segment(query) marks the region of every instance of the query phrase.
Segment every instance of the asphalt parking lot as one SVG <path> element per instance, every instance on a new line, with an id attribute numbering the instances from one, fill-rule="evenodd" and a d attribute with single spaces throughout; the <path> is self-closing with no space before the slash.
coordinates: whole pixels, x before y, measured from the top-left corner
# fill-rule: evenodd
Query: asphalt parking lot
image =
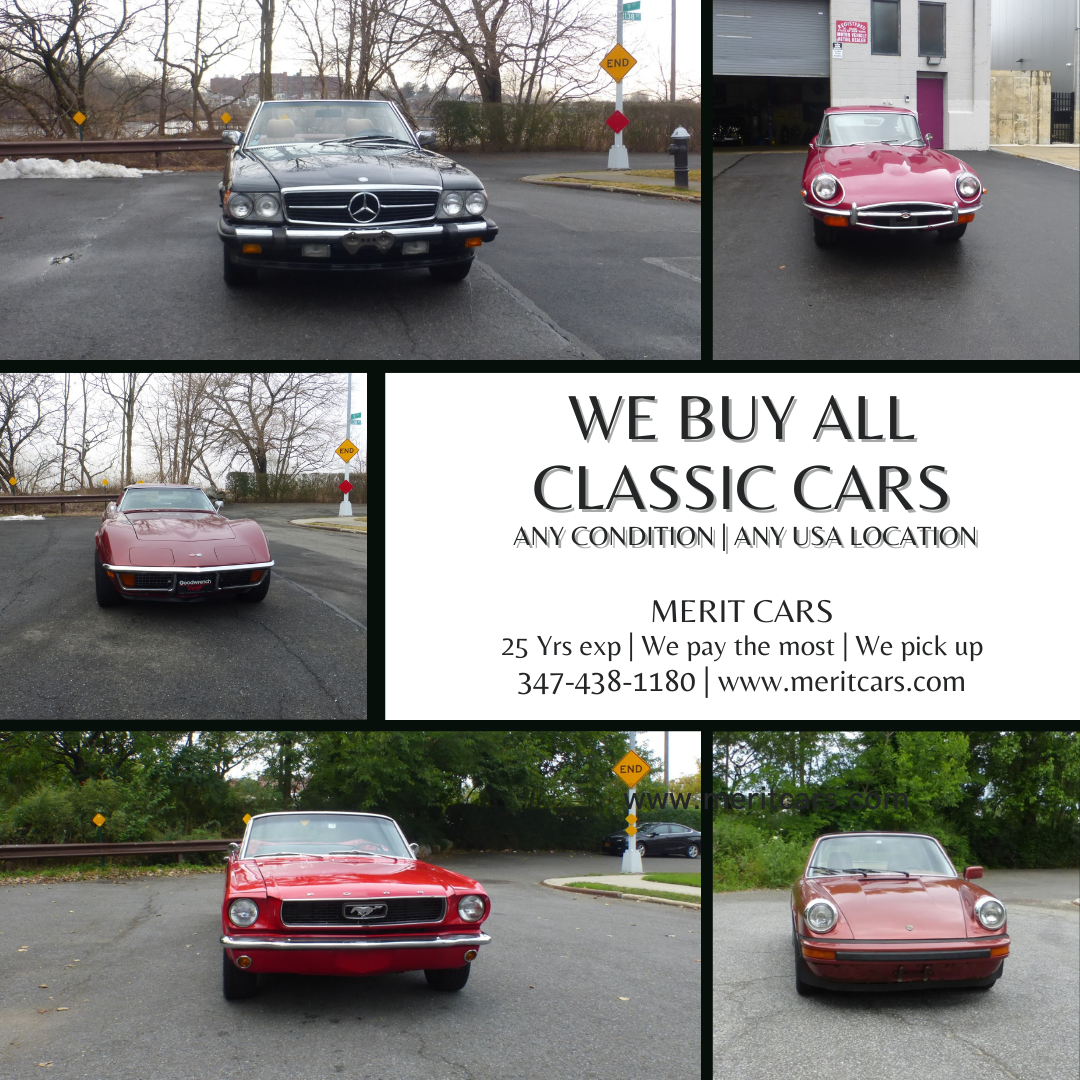
<path id="1" fill-rule="evenodd" d="M 1080 1073 L 1080 1036 L 1076 1020 L 1080 1002 L 1080 912 L 1060 898 L 1076 886 L 1074 871 L 1009 871 L 1001 893 L 1008 903 L 1012 950 L 1001 980 L 990 990 L 936 990 L 871 994 L 823 992 L 802 999 L 795 992 L 788 892 L 772 891 L 730 893 L 714 896 L 714 1077 L 737 1075 L 743 1080 L 775 1080 L 780 1077 L 857 1080 L 903 1074 L 928 1080 L 954 1080 L 955 1076 L 991 1080 L 1075 1080 Z M 1024 888 L 1023 875 L 1058 875 L 1054 888 Z"/>
<path id="2" fill-rule="evenodd" d="M 42 521 L 0 520 L 0 554 L 8 571 L 0 582 L 0 668 L 3 672 L 0 717 L 17 720 L 100 719 L 365 719 L 367 714 L 367 537 L 288 526 L 288 518 L 326 514 L 328 505 L 225 506 L 227 518 L 253 517 L 263 526 L 275 564 L 269 595 L 259 604 L 229 598 L 191 605 L 141 601 L 103 610 L 96 603 L 93 579 L 94 535 L 101 520 L 96 516 L 48 516 Z"/>
<path id="3" fill-rule="evenodd" d="M 603 154 L 454 155 L 477 170 L 492 199 L 489 215 L 501 228 L 497 240 L 484 246 L 465 283 L 435 283 L 425 271 L 384 274 L 332 274 L 264 271 L 257 287 L 231 290 L 223 283 L 221 244 L 217 236 L 219 172 L 83 180 L 23 179 L 0 181 L 0 294 L 0 356 L 8 359 L 143 358 L 166 351 L 172 359 L 259 358 L 444 361 L 699 359 L 701 350 L 700 205 L 650 197 L 551 188 L 519 182 L 520 175 L 605 167 Z M 671 157 L 636 154 L 633 167 L 671 167 Z"/>
<path id="4" fill-rule="evenodd" d="M 212 1080 L 240 1075 L 268 1080 L 537 1080 L 645 1080 L 700 1080 L 700 914 L 675 907 L 598 899 L 555 891 L 538 883 L 567 866 L 600 870 L 612 862 L 600 856 L 558 857 L 493 854 L 432 860 L 482 880 L 492 897 L 493 912 L 484 927 L 494 940 L 481 951 L 467 986 L 455 995 L 429 991 L 421 972 L 361 979 L 278 976 L 266 978 L 255 999 L 229 1003 L 221 995 L 220 909 L 223 875 L 8 887 L 0 890 L 0 1010 L 5 1034 L 0 1052 L 0 1073 L 6 1078 L 68 1077 L 72 1080 Z"/>
<path id="5" fill-rule="evenodd" d="M 958 243 L 941 243 L 931 232 L 909 235 L 851 235 L 830 250 L 817 248 L 800 192 L 804 153 L 717 155 L 715 168 L 724 168 L 714 182 L 714 358 L 729 360 L 918 360 L 977 366 L 985 361 L 1078 361 L 1080 353 L 1080 172 L 994 152 L 959 152 L 989 189 L 975 220 Z"/>

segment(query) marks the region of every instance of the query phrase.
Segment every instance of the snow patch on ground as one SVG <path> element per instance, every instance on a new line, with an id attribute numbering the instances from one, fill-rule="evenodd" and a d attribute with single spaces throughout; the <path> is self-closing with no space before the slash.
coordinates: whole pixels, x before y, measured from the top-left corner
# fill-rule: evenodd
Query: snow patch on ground
<path id="1" fill-rule="evenodd" d="M 173 170 L 143 170 L 94 161 L 85 161 L 26 158 L 17 160 L 4 159 L 0 161 L 0 180 L 23 178 L 48 178 L 75 179 L 105 177 L 123 177 L 140 178 L 145 174 L 153 175 L 158 172 L 169 172 Z"/>
<path id="2" fill-rule="evenodd" d="M 0 521 L 24 520 L 29 521 L 29 520 L 40 521 L 44 520 L 44 515 L 17 515 L 0 515 Z"/>

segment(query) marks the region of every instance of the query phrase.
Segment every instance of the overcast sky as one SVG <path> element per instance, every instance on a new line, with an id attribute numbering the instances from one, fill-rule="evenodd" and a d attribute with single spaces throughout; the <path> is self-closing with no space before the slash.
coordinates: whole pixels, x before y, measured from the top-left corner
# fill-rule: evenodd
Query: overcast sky
<path id="1" fill-rule="evenodd" d="M 696 773 L 696 763 L 701 757 L 701 731 L 670 731 L 669 736 L 669 780 Z M 654 779 L 662 780 L 663 775 L 662 764 L 664 741 L 664 731 L 638 732 L 638 745 L 646 747 L 654 758 L 659 759 L 659 763 L 655 771 Z"/>

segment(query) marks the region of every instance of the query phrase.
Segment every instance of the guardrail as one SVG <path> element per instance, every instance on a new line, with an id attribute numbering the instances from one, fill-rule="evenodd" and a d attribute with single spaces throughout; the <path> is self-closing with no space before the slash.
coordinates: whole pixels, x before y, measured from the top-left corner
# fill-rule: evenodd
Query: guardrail
<path id="1" fill-rule="evenodd" d="M 75 155 L 142 153 L 155 152 L 160 165 L 160 153 L 231 149 L 230 144 L 223 143 L 220 136 L 176 139 L 166 138 L 150 138 L 103 140 L 34 140 L 0 141 L 0 158 L 41 157 L 69 157 Z"/>
<path id="2" fill-rule="evenodd" d="M 98 843 L 45 844 L 35 845 L 0 845 L 0 860 L 63 858 L 90 856 L 122 855 L 165 854 L 177 855 L 206 852 L 225 851 L 230 843 L 241 843 L 240 838 L 235 839 Z"/>
<path id="3" fill-rule="evenodd" d="M 113 501 L 118 497 L 115 493 L 99 495 L 93 494 L 72 494 L 59 493 L 51 495 L 40 495 L 36 494 L 20 495 L 0 495 L 0 507 L 11 506 L 17 508 L 19 504 L 31 506 L 72 503 L 99 503 Z"/>

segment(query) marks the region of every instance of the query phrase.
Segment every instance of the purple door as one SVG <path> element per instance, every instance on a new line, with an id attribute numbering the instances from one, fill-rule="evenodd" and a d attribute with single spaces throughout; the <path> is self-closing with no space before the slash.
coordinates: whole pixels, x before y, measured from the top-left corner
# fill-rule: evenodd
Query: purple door
<path id="1" fill-rule="evenodd" d="M 933 135 L 932 148 L 944 149 L 943 130 L 943 78 L 920 77 L 917 80 L 917 109 L 919 125 L 924 136 Z"/>

